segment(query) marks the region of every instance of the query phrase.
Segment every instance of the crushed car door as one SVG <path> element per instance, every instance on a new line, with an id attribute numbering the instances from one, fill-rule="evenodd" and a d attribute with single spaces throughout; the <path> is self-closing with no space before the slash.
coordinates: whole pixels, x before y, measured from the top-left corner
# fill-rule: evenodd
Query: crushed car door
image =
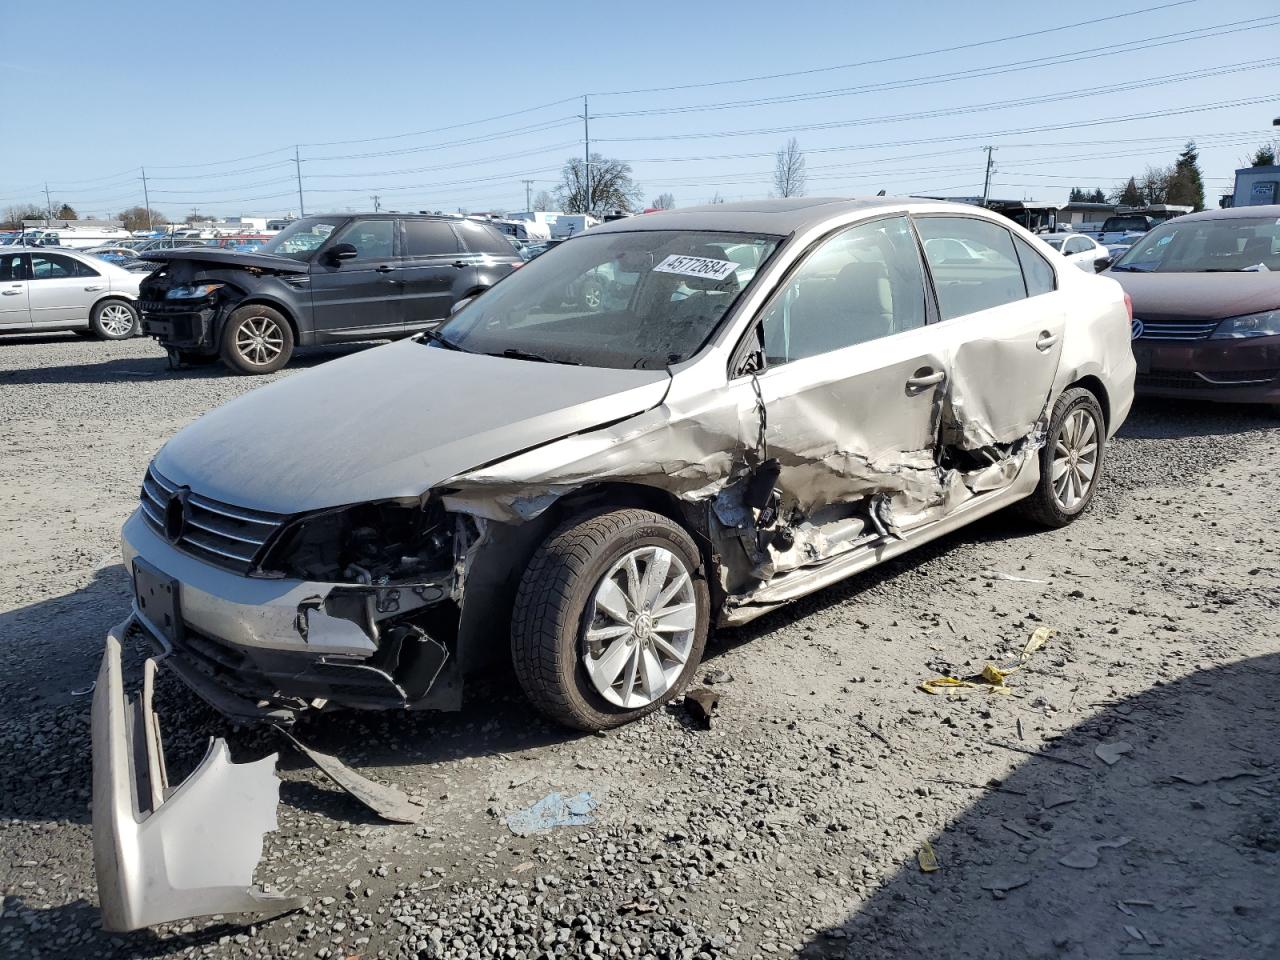
<path id="1" fill-rule="evenodd" d="M 764 353 L 764 370 L 754 377 L 766 427 L 757 455 L 766 462 L 776 460 L 778 500 L 776 510 L 793 531 L 809 531 L 809 538 L 791 564 L 818 561 L 863 536 L 894 528 L 893 513 L 912 514 L 943 495 L 934 451 L 941 400 L 948 375 L 945 354 L 935 348 L 926 320 L 929 309 L 918 248 L 907 217 L 899 215 L 854 225 L 820 242 L 791 274 L 764 309 L 753 333 Z M 743 440 L 751 446 L 762 411 L 744 407 Z M 793 550 L 791 536 L 775 539 L 774 558 Z"/>
<path id="2" fill-rule="evenodd" d="M 345 339 L 359 333 L 371 336 L 397 334 L 402 330 L 397 303 L 401 290 L 394 240 L 395 219 L 355 220 L 340 231 L 311 264 L 310 285 L 315 331 L 319 343 L 329 339 Z M 357 250 L 354 259 L 335 260 L 326 252 L 337 244 L 351 244 Z"/>
<path id="3" fill-rule="evenodd" d="M 952 355 L 942 432 L 942 444 L 967 451 L 984 450 L 1000 455 L 1000 449 L 1032 434 L 1047 415 L 1046 407 L 1060 360 L 1066 312 L 1062 293 L 1057 291 L 1054 267 L 1029 244 L 1001 225 L 979 218 L 959 216 L 919 216 L 916 220 L 937 295 L 940 320 L 938 335 Z"/>

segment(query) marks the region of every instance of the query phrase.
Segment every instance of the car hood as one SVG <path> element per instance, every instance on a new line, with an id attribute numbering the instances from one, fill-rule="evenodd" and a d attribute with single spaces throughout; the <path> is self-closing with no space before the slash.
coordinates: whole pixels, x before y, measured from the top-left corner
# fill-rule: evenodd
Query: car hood
<path id="1" fill-rule="evenodd" d="M 213 269 L 242 268 L 252 268 L 276 273 L 297 274 L 309 274 L 310 264 L 289 258 L 257 253 L 241 252 L 220 248 L 198 246 L 168 250 L 147 251 L 140 254 L 139 259 L 158 262 L 186 261 L 207 264 Z"/>
<path id="2" fill-rule="evenodd" d="M 1144 319 L 1186 318 L 1220 319 L 1280 308 L 1280 272 L 1182 273 L 1143 273 L 1109 270 L 1104 275 L 1118 281 L 1132 299 L 1135 315 Z"/>
<path id="3" fill-rule="evenodd" d="M 258 389 L 208 413 L 173 437 L 156 456 L 156 469 L 170 480 L 228 504 L 281 513 L 294 513 L 364 501 L 417 496 L 450 477 L 546 443 L 646 411 L 662 402 L 671 379 L 665 370 L 623 370 L 573 366 L 467 354 L 408 340 L 355 354 Z"/>

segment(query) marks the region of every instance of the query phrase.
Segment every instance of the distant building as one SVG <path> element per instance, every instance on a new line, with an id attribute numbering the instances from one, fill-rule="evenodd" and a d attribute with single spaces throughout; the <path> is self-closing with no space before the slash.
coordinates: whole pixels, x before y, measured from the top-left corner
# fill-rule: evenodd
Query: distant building
<path id="1" fill-rule="evenodd" d="M 1280 202 L 1280 165 L 1241 168 L 1235 171 L 1235 189 L 1230 203 L 1223 205 L 1239 207 L 1276 204 Z"/>

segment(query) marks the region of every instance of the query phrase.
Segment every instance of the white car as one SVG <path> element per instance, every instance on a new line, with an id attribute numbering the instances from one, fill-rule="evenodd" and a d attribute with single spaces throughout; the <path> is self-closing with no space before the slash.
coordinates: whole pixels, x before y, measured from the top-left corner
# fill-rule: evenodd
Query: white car
<path id="1" fill-rule="evenodd" d="M 138 297 L 142 274 L 131 272 L 93 256 L 62 248 L 7 247 L 0 254 L 0 333 L 69 330 L 81 335 L 110 340 L 126 339 L 139 332 Z"/>
<path id="2" fill-rule="evenodd" d="M 1113 255 L 1109 249 L 1090 237 L 1075 233 L 1059 233 L 1040 236 L 1044 241 L 1085 272 L 1099 272 L 1111 263 Z"/>

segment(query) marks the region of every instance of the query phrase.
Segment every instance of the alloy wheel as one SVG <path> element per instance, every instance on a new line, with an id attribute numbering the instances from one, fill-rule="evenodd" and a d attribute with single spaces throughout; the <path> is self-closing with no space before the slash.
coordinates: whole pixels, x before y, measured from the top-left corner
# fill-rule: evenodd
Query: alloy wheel
<path id="1" fill-rule="evenodd" d="M 675 553 L 658 545 L 634 548 L 617 561 L 598 583 L 586 612 L 583 663 L 595 690 L 609 703 L 625 709 L 642 708 L 662 698 L 676 684 L 685 667 L 692 648 L 697 622 L 697 606 L 692 577 L 683 560 Z"/>
<path id="2" fill-rule="evenodd" d="M 1088 495 L 1095 478 L 1100 450 L 1098 425 L 1092 412 L 1085 407 L 1078 407 L 1066 417 L 1054 442 L 1051 477 L 1054 499 L 1063 511 L 1074 511 Z"/>
<path id="3" fill-rule="evenodd" d="M 99 322 L 102 329 L 109 335 L 113 337 L 124 337 L 132 331 L 135 322 L 134 317 L 129 308 L 121 304 L 112 303 L 104 306 L 101 310 L 99 316 Z"/>
<path id="4" fill-rule="evenodd" d="M 277 321 L 269 317 L 261 316 L 254 316 L 244 319 L 235 332 L 235 346 L 238 353 L 249 363 L 261 366 L 269 364 L 279 356 L 283 349 L 284 335 Z"/>

